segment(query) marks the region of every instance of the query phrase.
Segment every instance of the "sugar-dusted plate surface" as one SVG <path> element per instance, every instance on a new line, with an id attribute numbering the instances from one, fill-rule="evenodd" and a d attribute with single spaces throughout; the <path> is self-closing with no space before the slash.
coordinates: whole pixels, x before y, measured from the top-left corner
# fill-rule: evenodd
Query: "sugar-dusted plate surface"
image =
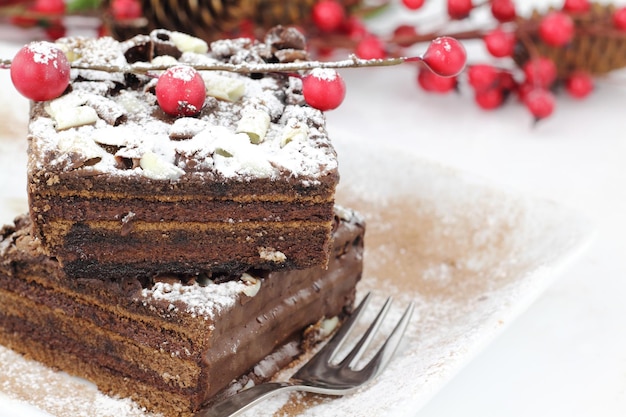
<path id="1" fill-rule="evenodd" d="M 357 144 L 348 132 L 336 132 L 342 178 L 338 199 L 341 204 L 360 210 L 369 223 L 366 238 L 366 268 L 359 292 L 375 292 L 374 304 L 381 304 L 385 296 L 393 295 L 396 300 L 390 319 L 398 318 L 403 307 L 412 299 L 417 307 L 406 338 L 389 368 L 375 382 L 353 395 L 340 398 L 300 395 L 278 397 L 249 412 L 250 416 L 294 415 L 313 416 L 412 415 L 498 332 L 528 305 L 584 247 L 592 233 L 589 225 L 576 214 L 549 202 L 524 197 L 494 187 L 478 179 L 391 149 L 370 151 Z M 110 398 L 98 392 L 92 385 L 27 360 L 0 346 L 0 415 L 75 417 L 80 415 L 125 417 L 147 415 L 130 401 Z M 0 98 L 0 222 L 5 223 L 26 209 L 25 184 L 25 126 L 27 106 L 11 93 Z M 12 92 L 5 73 L 0 73 L 0 90 Z M 287 378 L 290 371 L 283 371 L 278 377 Z"/>

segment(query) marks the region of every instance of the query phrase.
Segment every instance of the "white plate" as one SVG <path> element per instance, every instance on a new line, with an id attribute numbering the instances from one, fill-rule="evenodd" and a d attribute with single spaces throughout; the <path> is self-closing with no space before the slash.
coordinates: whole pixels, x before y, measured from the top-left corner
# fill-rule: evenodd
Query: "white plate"
<path id="1" fill-rule="evenodd" d="M 568 262 L 584 248 L 591 235 L 591 228 L 580 216 L 552 203 L 528 198 L 493 187 L 478 179 L 391 149 L 366 150 L 345 131 L 336 135 L 342 180 L 337 201 L 364 213 L 368 222 L 366 241 L 366 266 L 359 292 L 374 291 L 376 304 L 390 294 L 397 300 L 391 317 L 397 317 L 410 299 L 418 304 L 405 341 L 388 369 L 376 382 L 353 395 L 333 399 L 300 395 L 278 397 L 248 415 L 272 415 L 278 410 L 288 415 L 323 416 L 412 415 L 448 380 L 508 323 L 537 297 Z M 27 360 L 7 349 L 0 347 L 0 416 L 34 417 L 44 415 L 38 408 L 58 417 L 86 415 L 93 417 L 116 416 L 144 416 L 143 412 L 128 400 L 113 399 L 101 394 L 91 385 Z M 26 209 L 25 182 L 25 126 L 27 107 L 8 84 L 7 70 L 0 73 L 0 91 L 11 91 L 0 98 L 0 222 L 5 223 Z"/>

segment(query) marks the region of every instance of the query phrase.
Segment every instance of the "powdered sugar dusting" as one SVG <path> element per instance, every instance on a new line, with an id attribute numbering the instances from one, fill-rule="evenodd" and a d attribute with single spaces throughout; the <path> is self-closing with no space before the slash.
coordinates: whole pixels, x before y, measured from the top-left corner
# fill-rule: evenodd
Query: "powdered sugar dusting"
<path id="1" fill-rule="evenodd" d="M 186 175 L 218 175 L 230 178 L 282 178 L 285 174 L 301 178 L 312 186 L 321 177 L 337 169 L 336 155 L 326 132 L 324 114 L 305 105 L 301 93 L 301 82 L 282 75 L 268 75 L 260 78 L 225 72 L 215 72 L 213 89 L 217 89 L 217 97 L 208 96 L 204 107 L 196 117 L 179 119 L 165 115 L 158 105 L 153 93 L 156 80 L 148 76 L 125 77 L 121 74 L 82 70 L 72 72 L 72 91 L 49 103 L 35 104 L 39 118 L 32 122 L 30 128 L 35 148 L 50 161 L 48 168 L 55 171 L 82 170 L 87 175 L 92 172 L 118 176 L 143 175 L 153 178 L 159 177 L 135 163 L 146 154 L 153 154 L 172 166 L 164 168 L 169 172 L 184 172 L 182 176 L 162 176 L 171 181 Z M 93 65 L 127 65 L 126 55 L 135 43 L 151 39 L 144 36 L 121 44 L 109 38 L 91 39 L 64 38 L 60 45 L 75 62 Z M 183 53 L 178 60 L 179 66 L 172 67 L 177 77 L 189 81 L 197 72 L 185 64 L 254 59 L 259 60 L 265 45 L 234 41 L 221 41 L 212 45 L 213 54 Z M 84 106 L 96 109 L 97 118 L 70 122 L 64 130 L 59 129 L 61 117 L 72 116 Z M 300 131 L 299 140 L 284 141 L 284 136 L 291 131 L 294 119 L 304 126 Z M 72 156 L 59 148 L 59 141 L 69 135 L 78 146 L 73 146 Z M 81 149 L 95 149 L 94 145 L 106 151 L 98 160 L 90 159 Z M 49 108 L 62 108 L 58 114 L 50 114 Z M 82 158 L 94 163 L 82 165 L 76 161 Z M 242 122 L 248 117 L 249 121 L 242 128 Z M 327 69 L 320 74 L 330 76 Z M 161 31 L 159 37 L 168 33 Z"/>
<path id="2" fill-rule="evenodd" d="M 116 399 L 99 392 L 94 385 L 83 380 L 71 377 L 64 373 L 55 371 L 37 362 L 26 359 L 22 356 L 0 345 L 0 390 L 11 398 L 30 404 L 36 404 L 37 408 L 54 417 L 162 417 L 159 415 L 150 413 L 129 399 Z M 29 407 L 25 406 L 24 410 L 27 414 L 21 417 L 26 417 L 30 415 Z M 0 396 L 0 404 L 3 402 Z"/>
<path id="3" fill-rule="evenodd" d="M 337 71 L 333 69 L 325 68 L 316 68 L 311 71 L 310 75 L 321 80 L 328 81 L 334 81 L 337 77 Z"/>
<path id="4" fill-rule="evenodd" d="M 185 312 L 195 317 L 201 317 L 214 318 L 221 310 L 232 307 L 249 285 L 240 280 L 217 284 L 210 282 L 206 285 L 202 286 L 196 283 L 189 285 L 184 285 L 180 283 L 172 283 L 158 282 L 151 288 L 142 290 L 142 296 L 146 298 L 151 298 L 170 302 L 172 306 L 171 311 L 175 312 L 179 309 L 178 305 L 185 305 Z"/>
<path id="5" fill-rule="evenodd" d="M 42 42 L 34 42 L 30 43 L 27 47 L 29 51 L 33 53 L 33 61 L 40 64 L 47 64 L 51 61 L 56 68 L 58 66 L 57 59 L 59 52 L 59 48 L 51 42 L 40 41 Z"/>
<path id="6" fill-rule="evenodd" d="M 196 76 L 197 72 L 192 68 L 188 66 L 179 65 L 171 68 L 170 70 L 173 78 L 186 82 L 189 82 Z"/>
<path id="7" fill-rule="evenodd" d="M 246 416 L 311 416 L 320 417 L 378 415 L 411 416 L 465 363 L 548 285 L 564 263 L 580 250 L 588 235 L 588 225 L 575 214 L 547 202 L 524 198 L 492 187 L 467 176 L 389 149 L 365 150 L 356 137 L 354 142 L 336 142 L 342 163 L 342 181 L 337 199 L 346 206 L 360 210 L 367 220 L 364 280 L 359 285 L 359 296 L 368 291 L 374 291 L 373 306 L 367 313 L 369 320 L 386 296 L 395 295 L 388 323 L 395 321 L 410 300 L 417 302 L 416 311 L 404 341 L 388 368 L 373 382 L 354 394 L 339 398 L 298 394 L 278 396 L 247 412 Z M 72 384 L 46 369 L 6 350 L 0 350 L 0 389 L 15 398 L 22 398 L 41 407 L 48 393 L 57 394 L 57 400 L 68 404 L 78 401 L 72 415 L 60 410 L 56 417 L 76 416 L 89 412 L 96 417 L 107 415 L 93 409 L 95 402 L 92 391 L 81 401 Z M 136 410 L 123 408 L 115 417 L 137 416 Z M 276 378 L 285 380 L 295 371 L 296 367 L 283 370 Z M 25 394 L 16 385 L 23 377 L 31 392 Z M 181 296 L 161 287 L 162 297 Z M 346 131 L 340 137 L 350 137 Z"/>

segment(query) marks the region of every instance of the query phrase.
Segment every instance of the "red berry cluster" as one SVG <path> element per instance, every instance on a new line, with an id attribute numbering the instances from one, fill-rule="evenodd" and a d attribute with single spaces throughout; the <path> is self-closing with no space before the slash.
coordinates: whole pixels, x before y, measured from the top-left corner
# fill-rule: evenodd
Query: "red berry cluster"
<path id="1" fill-rule="evenodd" d="M 593 10 L 590 0 L 564 0 L 560 7 L 544 13 L 531 27 L 518 13 L 518 2 L 514 0 L 445 0 L 445 11 L 449 20 L 459 20 L 469 18 L 478 8 L 488 8 L 493 19 L 492 24 L 469 31 L 450 34 L 468 40 L 480 40 L 495 62 L 504 57 L 503 64 L 491 62 L 469 65 L 464 73 L 457 75 L 457 66 L 448 62 L 451 71 L 438 67 L 438 62 L 431 62 L 436 50 L 424 55 L 423 62 L 431 71 L 420 65 L 416 79 L 420 88 L 430 93 L 445 93 L 461 90 L 466 84 L 473 93 L 475 103 L 482 109 L 491 110 L 499 108 L 509 97 L 516 97 L 537 120 L 547 117 L 553 113 L 556 103 L 555 95 L 560 87 L 573 98 L 584 98 L 593 91 L 593 75 L 585 69 L 570 68 L 567 73 L 557 69 L 552 58 L 538 53 L 532 42 L 539 42 L 551 48 L 568 48 L 577 35 L 576 18 Z M 359 58 L 375 59 L 403 55 L 405 49 L 419 42 L 432 40 L 446 31 L 440 28 L 431 33 L 420 33 L 419 28 L 408 24 L 399 24 L 389 36 L 371 33 L 357 17 L 351 16 L 340 0 L 321 0 L 313 7 L 313 21 L 325 42 L 324 49 L 342 34 L 349 42 L 335 42 L 338 47 L 350 46 Z M 616 8 L 612 15 L 612 25 L 618 31 L 623 31 L 626 40 L 626 7 Z M 410 11 L 418 11 L 425 5 L 425 0 L 402 0 L 402 4 Z M 520 48 L 527 50 L 530 56 L 521 62 L 517 60 Z M 513 56 L 517 65 L 511 66 Z"/>
<path id="2" fill-rule="evenodd" d="M 509 96 L 516 96 L 537 121 L 551 115 L 555 108 L 555 92 L 557 87 L 562 87 L 573 98 L 584 98 L 593 91 L 593 79 L 591 74 L 583 70 L 573 70 L 566 74 L 557 74 L 556 64 L 551 58 L 533 53 L 533 48 L 529 47 L 530 57 L 521 68 L 500 68 L 492 63 L 468 65 L 464 75 L 468 85 L 473 92 L 475 102 L 481 109 L 490 110 L 500 107 Z M 482 39 L 486 49 L 493 58 L 511 58 L 520 44 L 529 40 L 522 38 L 516 24 L 517 14 L 516 5 L 513 0 L 491 0 L 487 3 L 496 26 L 482 33 Z M 535 30 L 539 40 L 550 47 L 565 48 L 570 44 L 576 35 L 575 15 L 588 12 L 592 6 L 589 0 L 565 0 L 560 8 L 549 12 L 542 16 Z M 459 81 L 455 79 L 440 79 L 425 71 L 420 71 L 417 80 L 420 87 L 425 91 L 437 93 L 446 93 L 458 89 Z M 447 12 L 449 18 L 455 20 L 467 18 L 477 8 L 485 5 L 485 2 L 466 0 L 447 0 Z M 620 31 L 626 31 L 626 6 L 613 12 L 613 26 Z M 409 33 L 410 29 L 403 25 L 402 33 Z"/>
<path id="3" fill-rule="evenodd" d="M 16 15 L 11 18 L 13 24 L 20 27 L 32 27 L 38 25 L 42 26 L 48 38 L 52 40 L 65 36 L 66 30 L 63 20 L 66 10 L 66 4 L 64 0 L 36 0 L 28 6 L 26 12 L 22 15 Z"/>
<path id="4" fill-rule="evenodd" d="M 98 11 L 98 15 L 107 6 L 104 14 L 116 21 L 124 21 L 141 18 L 143 14 L 141 0 L 111 0 L 107 2 L 98 0 L 13 0 L 5 2 L 13 9 L 9 11 L 11 24 L 19 27 L 28 28 L 38 26 L 43 28 L 47 38 L 51 40 L 55 40 L 66 35 L 67 31 L 65 17 L 69 14 L 84 14 L 92 16 Z M 101 35 L 108 33 L 103 23 L 97 32 Z M 15 13 L 19 6 L 23 9 L 21 13 Z M 0 13 L 4 4 L 0 0 Z"/>
<path id="5" fill-rule="evenodd" d="M 66 56 L 55 44 L 43 41 L 27 44 L 19 50 L 11 62 L 10 73 L 13 84 L 20 93 L 29 99 L 36 101 L 52 100 L 61 96 L 69 85 L 71 66 Z M 204 80 L 197 70 L 190 66 L 176 65 L 165 70 L 158 78 L 155 89 L 156 98 L 161 110 L 172 116 L 195 116 L 201 111 L 205 103 L 206 91 Z M 346 88 L 343 78 L 333 69 L 321 69 L 317 68 L 302 77 L 304 99 L 310 106 L 323 111 L 335 109 L 341 104 L 345 96 Z"/>

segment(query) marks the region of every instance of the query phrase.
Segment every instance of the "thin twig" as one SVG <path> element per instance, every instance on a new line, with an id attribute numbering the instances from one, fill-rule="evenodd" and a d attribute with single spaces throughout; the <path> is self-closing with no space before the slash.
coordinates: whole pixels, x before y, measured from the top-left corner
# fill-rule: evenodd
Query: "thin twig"
<path id="1" fill-rule="evenodd" d="M 309 71 L 315 69 L 337 69 L 393 66 L 411 62 L 420 62 L 422 57 L 404 57 L 380 59 L 361 59 L 351 54 L 348 59 L 337 61 L 309 61 L 286 63 L 250 64 L 246 63 L 236 64 L 223 63 L 207 64 L 183 64 L 191 67 L 199 71 L 223 71 L 246 74 L 255 73 L 290 73 L 300 71 Z M 172 65 L 154 65 L 147 63 L 137 63 L 123 66 L 108 65 L 72 64 L 72 69 L 98 71 L 114 73 L 125 73 L 144 74 L 166 70 Z M 0 68 L 9 68 L 12 60 L 2 59 L 0 63 Z"/>

